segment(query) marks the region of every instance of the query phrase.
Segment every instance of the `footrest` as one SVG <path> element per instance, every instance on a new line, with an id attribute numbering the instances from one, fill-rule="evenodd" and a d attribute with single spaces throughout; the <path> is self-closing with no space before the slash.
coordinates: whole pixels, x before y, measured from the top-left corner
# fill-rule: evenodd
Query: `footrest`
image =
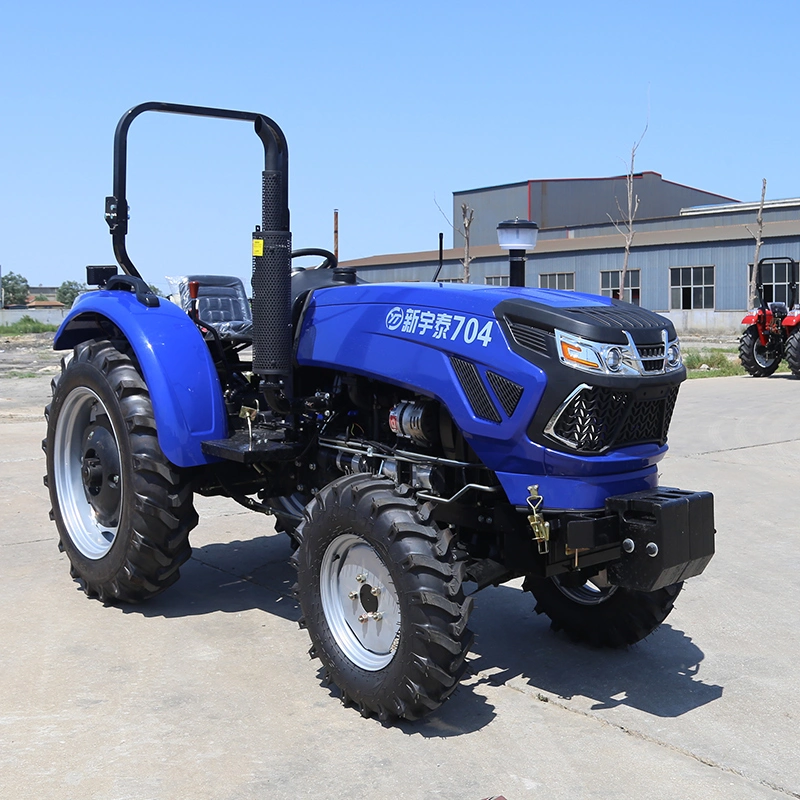
<path id="1" fill-rule="evenodd" d="M 201 451 L 207 455 L 246 464 L 282 461 L 290 461 L 297 457 L 304 448 L 304 444 L 297 442 L 287 442 L 282 439 L 271 438 L 259 431 L 253 431 L 252 439 L 248 431 L 238 431 L 231 437 L 224 439 L 201 442 Z"/>

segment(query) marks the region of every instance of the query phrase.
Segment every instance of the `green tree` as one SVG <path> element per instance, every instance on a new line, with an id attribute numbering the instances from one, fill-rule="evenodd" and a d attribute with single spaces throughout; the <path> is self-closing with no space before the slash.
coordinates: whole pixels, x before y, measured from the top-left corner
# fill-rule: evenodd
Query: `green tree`
<path id="1" fill-rule="evenodd" d="M 71 307 L 79 293 L 86 291 L 87 288 L 85 284 L 74 281 L 64 281 L 57 290 L 56 295 L 56 299 L 68 307 Z"/>
<path id="2" fill-rule="evenodd" d="M 2 286 L 5 305 L 22 305 L 26 303 L 30 290 L 27 280 L 22 276 L 13 272 L 9 272 L 2 276 Z"/>
<path id="3" fill-rule="evenodd" d="M 45 295 L 39 294 L 34 297 L 34 301 L 47 301 L 48 299 Z"/>
<path id="4" fill-rule="evenodd" d="M 157 296 L 159 297 L 163 297 L 164 296 L 161 290 L 154 284 L 149 284 L 148 286 L 151 292 Z"/>

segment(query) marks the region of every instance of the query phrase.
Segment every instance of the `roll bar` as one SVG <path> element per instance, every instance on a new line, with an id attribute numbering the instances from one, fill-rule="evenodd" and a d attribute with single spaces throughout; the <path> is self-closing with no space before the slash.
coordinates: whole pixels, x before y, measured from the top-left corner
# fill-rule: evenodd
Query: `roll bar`
<path id="1" fill-rule="evenodd" d="M 263 144 L 265 156 L 265 172 L 280 173 L 280 178 L 277 182 L 280 196 L 271 200 L 278 205 L 278 230 L 289 231 L 288 186 L 288 149 L 286 139 L 280 127 L 267 116 L 257 113 L 161 102 L 147 102 L 132 107 L 119 119 L 114 138 L 113 169 L 113 194 L 105 199 L 105 218 L 110 230 L 115 258 L 124 272 L 130 276 L 142 278 L 129 256 L 126 247 L 126 237 L 128 230 L 128 206 L 126 194 L 127 172 L 127 139 L 128 131 L 133 120 L 141 114 L 148 111 L 205 117 L 250 121 L 254 123 L 254 129 Z M 262 207 L 262 218 L 267 210 Z"/>

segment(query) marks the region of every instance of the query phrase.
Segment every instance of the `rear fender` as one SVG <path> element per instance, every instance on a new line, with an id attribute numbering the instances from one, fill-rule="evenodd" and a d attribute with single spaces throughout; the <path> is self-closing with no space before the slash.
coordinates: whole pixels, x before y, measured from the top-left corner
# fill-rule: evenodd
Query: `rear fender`
<path id="1" fill-rule="evenodd" d="M 145 307 L 129 292 L 100 290 L 81 294 L 56 334 L 54 344 L 56 350 L 70 349 L 84 340 L 109 337 L 108 322 L 113 323 L 122 333 L 135 353 L 151 397 L 160 446 L 168 459 L 179 467 L 197 466 L 219 460 L 204 455 L 201 450 L 201 441 L 228 437 L 227 423 L 221 385 L 207 346 L 196 326 L 177 305 L 162 299 L 156 307 Z"/>

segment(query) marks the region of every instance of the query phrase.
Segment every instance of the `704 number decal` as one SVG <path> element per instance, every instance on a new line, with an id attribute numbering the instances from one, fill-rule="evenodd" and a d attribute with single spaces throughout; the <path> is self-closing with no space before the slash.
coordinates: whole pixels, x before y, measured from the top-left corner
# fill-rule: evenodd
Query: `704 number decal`
<path id="1" fill-rule="evenodd" d="M 454 341 L 460 339 L 468 345 L 479 341 L 485 348 L 492 340 L 494 320 L 483 322 L 477 318 L 443 312 L 436 313 L 416 308 L 403 308 L 395 306 L 387 313 L 385 324 L 388 330 L 424 336 L 430 335 L 431 338 Z"/>

